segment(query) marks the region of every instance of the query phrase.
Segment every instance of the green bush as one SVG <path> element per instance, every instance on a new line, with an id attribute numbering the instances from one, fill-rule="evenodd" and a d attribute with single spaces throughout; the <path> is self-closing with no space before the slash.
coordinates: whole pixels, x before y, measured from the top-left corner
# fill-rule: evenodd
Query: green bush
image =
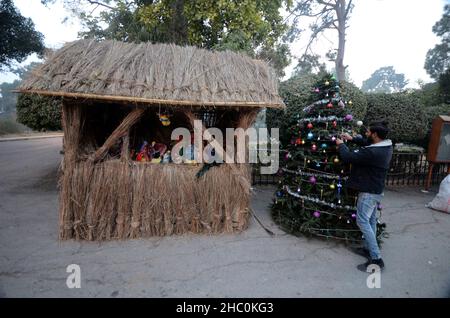
<path id="1" fill-rule="evenodd" d="M 50 130 L 61 130 L 61 115 L 62 107 L 60 98 L 56 98 L 36 95 L 23 94 L 18 97 L 17 106 L 17 121 L 35 130 L 41 131 Z"/>
<path id="2" fill-rule="evenodd" d="M 287 130 L 297 118 L 297 114 L 301 113 L 304 108 L 314 101 L 311 91 L 315 83 L 319 80 L 320 76 L 313 74 L 307 74 L 309 75 L 295 76 L 281 83 L 279 89 L 279 93 L 286 106 L 286 110 L 267 109 L 266 116 L 266 124 L 268 129 L 273 128 L 280 128 L 280 140 L 284 145 L 289 137 Z"/>
<path id="3" fill-rule="evenodd" d="M 425 107 L 429 107 L 431 106 L 438 105 L 444 102 L 444 98 L 439 88 L 439 84 L 437 83 L 430 83 L 423 85 L 421 89 L 416 89 L 411 92 L 411 95 L 416 98 L 417 98 L 419 103 Z"/>
<path id="4" fill-rule="evenodd" d="M 432 122 L 437 116 L 442 115 L 446 115 L 450 116 L 450 104 L 442 104 L 434 106 L 428 107 L 424 109 L 426 118 L 427 126 L 428 130 L 431 130 L 432 126 Z"/>
<path id="5" fill-rule="evenodd" d="M 416 144 L 422 144 L 427 132 L 427 124 L 425 120 L 425 112 L 422 105 L 416 97 L 409 93 L 402 92 L 390 94 L 383 93 L 371 94 L 367 94 L 368 107 L 366 116 L 364 121 L 365 125 L 370 124 L 370 122 L 384 119 L 388 121 L 390 130 L 389 138 L 396 142 L 408 142 Z"/>

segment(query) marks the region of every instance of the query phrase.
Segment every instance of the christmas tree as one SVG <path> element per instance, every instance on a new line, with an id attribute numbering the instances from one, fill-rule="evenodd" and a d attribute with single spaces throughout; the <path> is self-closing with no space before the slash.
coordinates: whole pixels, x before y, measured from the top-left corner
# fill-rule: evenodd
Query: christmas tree
<path id="1" fill-rule="evenodd" d="M 301 234 L 343 240 L 349 243 L 359 243 L 362 239 L 362 235 L 356 223 L 356 216 L 357 192 L 346 187 L 351 165 L 342 163 L 339 157 L 335 140 L 343 133 L 355 135 L 362 125 L 362 121 L 356 121 L 346 106 L 347 102 L 341 97 L 339 84 L 333 75 L 327 74 L 313 87 L 311 92 L 316 102 L 304 108 L 302 113 L 297 115 L 296 123 L 289 127 L 290 142 L 281 153 L 279 174 L 280 178 L 279 184 L 272 207 L 272 215 L 275 221 L 285 230 L 294 234 Z M 378 223 L 378 238 L 385 225 Z M 356 150 L 357 146 L 349 142 L 348 146 L 352 150 Z M 348 101 L 349 106 L 353 103 Z"/>

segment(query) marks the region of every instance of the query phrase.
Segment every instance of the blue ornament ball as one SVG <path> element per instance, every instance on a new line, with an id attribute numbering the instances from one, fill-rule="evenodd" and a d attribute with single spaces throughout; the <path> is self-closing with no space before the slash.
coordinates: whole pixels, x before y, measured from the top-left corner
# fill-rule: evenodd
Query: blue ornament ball
<path id="1" fill-rule="evenodd" d="M 309 139 L 312 139 L 313 137 L 313 133 L 309 132 L 307 135 L 308 140 Z"/>

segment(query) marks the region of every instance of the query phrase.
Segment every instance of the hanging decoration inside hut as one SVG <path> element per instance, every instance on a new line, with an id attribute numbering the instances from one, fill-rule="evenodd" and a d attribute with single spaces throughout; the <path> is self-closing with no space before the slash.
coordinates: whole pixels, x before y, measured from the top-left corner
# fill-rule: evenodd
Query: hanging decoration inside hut
<path id="1" fill-rule="evenodd" d="M 163 126 L 168 126 L 172 123 L 171 122 L 168 115 L 166 114 L 161 114 L 160 116 L 159 114 L 159 118 Z"/>

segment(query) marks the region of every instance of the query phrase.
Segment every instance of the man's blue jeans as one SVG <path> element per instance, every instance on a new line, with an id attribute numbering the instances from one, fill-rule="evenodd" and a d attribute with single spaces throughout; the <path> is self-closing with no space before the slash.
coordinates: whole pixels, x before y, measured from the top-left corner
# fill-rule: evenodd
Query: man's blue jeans
<path id="1" fill-rule="evenodd" d="M 358 194 L 357 207 L 357 224 L 364 236 L 364 244 L 366 248 L 369 251 L 371 259 L 380 259 L 381 255 L 376 236 L 377 230 L 377 206 L 381 201 L 383 194 L 375 194 L 362 192 Z"/>

